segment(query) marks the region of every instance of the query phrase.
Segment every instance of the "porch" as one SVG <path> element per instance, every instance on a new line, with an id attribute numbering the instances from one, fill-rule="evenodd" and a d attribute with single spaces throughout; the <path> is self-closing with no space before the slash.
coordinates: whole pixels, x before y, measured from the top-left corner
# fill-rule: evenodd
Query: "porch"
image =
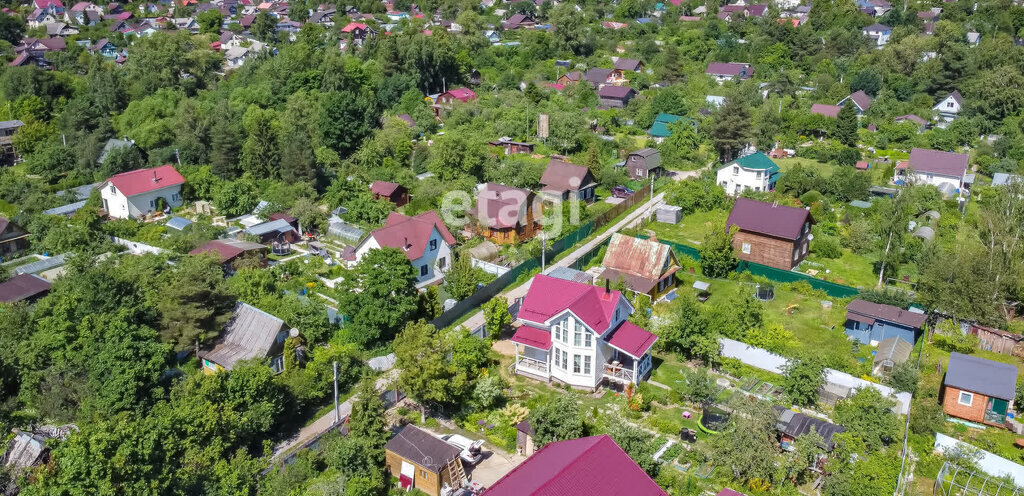
<path id="1" fill-rule="evenodd" d="M 550 369 L 549 365 L 551 344 L 549 331 L 526 325 L 519 327 L 511 340 L 515 345 L 514 373 L 547 381 L 550 377 Z"/>
<path id="2" fill-rule="evenodd" d="M 611 381 L 625 384 L 638 383 L 644 380 L 652 370 L 651 357 L 649 353 L 638 359 L 627 354 L 616 350 L 611 359 L 604 365 L 603 376 Z"/>

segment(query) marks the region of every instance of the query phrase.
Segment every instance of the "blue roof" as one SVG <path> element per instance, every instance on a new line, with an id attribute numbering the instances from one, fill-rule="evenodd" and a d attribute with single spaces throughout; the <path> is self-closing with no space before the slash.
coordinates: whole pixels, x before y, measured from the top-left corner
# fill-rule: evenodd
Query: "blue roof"
<path id="1" fill-rule="evenodd" d="M 34 274 L 46 271 L 64 265 L 67 254 L 62 254 L 16 267 L 13 271 L 15 275 L 28 274 Z"/>
<path id="2" fill-rule="evenodd" d="M 174 229 L 181 231 L 182 230 L 189 225 L 193 223 L 191 220 L 184 218 L 175 216 L 170 219 L 166 223 L 166 227 Z"/>

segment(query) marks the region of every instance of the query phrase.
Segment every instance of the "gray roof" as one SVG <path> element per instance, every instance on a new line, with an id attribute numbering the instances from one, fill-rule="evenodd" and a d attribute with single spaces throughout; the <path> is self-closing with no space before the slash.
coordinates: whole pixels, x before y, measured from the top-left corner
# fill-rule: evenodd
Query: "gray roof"
<path id="1" fill-rule="evenodd" d="M 61 254 L 17 267 L 13 271 L 14 275 L 27 274 L 34 274 L 46 271 L 64 265 L 67 254 Z"/>
<path id="2" fill-rule="evenodd" d="M 404 427 L 386 444 L 385 448 L 401 457 L 434 473 L 438 473 L 450 460 L 459 457 L 461 450 L 423 430 L 410 424 Z"/>
<path id="3" fill-rule="evenodd" d="M 270 221 L 255 225 L 245 230 L 246 233 L 259 236 L 275 232 L 279 233 L 293 230 L 292 226 L 284 219 L 277 219 L 279 220 Z"/>
<path id="4" fill-rule="evenodd" d="M 353 225 L 347 223 L 337 217 L 332 217 L 329 222 L 328 235 L 335 236 L 351 242 L 358 242 L 364 236 L 365 231 Z"/>
<path id="5" fill-rule="evenodd" d="M 954 352 L 950 356 L 944 381 L 945 385 L 993 397 L 1012 401 L 1015 395 L 1018 370 L 1014 365 L 1007 364 Z"/>
<path id="6" fill-rule="evenodd" d="M 19 120 L 10 120 L 6 121 L 0 121 L 0 129 L 18 128 L 25 125 L 23 122 Z"/>
<path id="7" fill-rule="evenodd" d="M 934 229 L 930 227 L 926 226 L 920 226 L 915 232 L 914 230 L 913 236 L 921 238 L 926 240 L 930 240 L 934 239 L 935 235 Z"/>
<path id="8" fill-rule="evenodd" d="M 657 149 L 651 148 L 644 148 L 630 153 L 626 160 L 635 155 L 644 158 L 646 169 L 651 170 L 655 169 L 661 166 L 661 158 L 660 153 Z"/>
<path id="9" fill-rule="evenodd" d="M 555 267 L 548 275 L 555 278 L 569 281 L 573 281 L 588 284 L 593 284 L 594 280 L 593 276 L 585 272 L 566 267 Z"/>
<path id="10" fill-rule="evenodd" d="M 80 200 L 88 199 L 93 189 L 99 186 L 101 183 L 97 182 L 76 187 L 60 191 L 55 194 L 58 196 L 69 196 L 73 199 Z"/>
<path id="11" fill-rule="evenodd" d="M 253 358 L 266 357 L 275 343 L 277 336 L 285 327 L 283 320 L 245 303 L 238 302 L 236 306 L 232 317 L 227 324 L 220 340 L 211 350 L 199 353 L 201 358 L 214 362 L 229 371 L 239 361 Z"/>
<path id="12" fill-rule="evenodd" d="M 1003 186 L 1011 183 L 1012 182 L 1024 182 L 1024 176 L 1017 175 L 1005 173 L 994 173 L 992 180 L 992 186 Z"/>
<path id="13" fill-rule="evenodd" d="M 107 142 L 104 146 L 98 159 L 98 163 L 102 164 L 105 160 L 108 154 L 114 150 L 132 146 L 134 143 L 131 141 L 113 138 L 107 141 Z"/>
<path id="14" fill-rule="evenodd" d="M 189 225 L 193 223 L 191 220 L 181 217 L 174 216 L 166 222 L 166 227 L 178 230 L 182 230 Z"/>
<path id="15" fill-rule="evenodd" d="M 4 466 L 16 469 L 24 469 L 29 468 L 37 464 L 41 459 L 46 450 L 44 437 L 14 429 L 15 436 L 9 443 L 3 457 Z"/>
<path id="16" fill-rule="evenodd" d="M 393 352 L 387 355 L 375 357 L 367 361 L 367 365 L 373 370 L 378 371 L 387 371 L 393 368 L 396 362 L 396 356 Z"/>
<path id="17" fill-rule="evenodd" d="M 83 208 L 87 201 L 88 200 L 82 200 L 77 202 L 42 211 L 43 214 L 54 215 L 71 215 Z"/>
<path id="18" fill-rule="evenodd" d="M 823 448 L 831 452 L 833 444 L 832 437 L 836 434 L 845 432 L 845 427 L 801 413 L 779 406 L 774 407 L 779 414 L 779 419 L 776 424 L 776 428 L 782 433 L 795 439 L 810 432 L 812 428 L 823 438 L 824 444 Z"/>

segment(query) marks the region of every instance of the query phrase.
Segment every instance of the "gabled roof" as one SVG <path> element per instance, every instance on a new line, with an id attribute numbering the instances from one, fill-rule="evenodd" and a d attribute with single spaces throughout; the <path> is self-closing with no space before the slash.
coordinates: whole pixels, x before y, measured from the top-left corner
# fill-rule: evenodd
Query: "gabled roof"
<path id="1" fill-rule="evenodd" d="M 901 337 L 895 336 L 883 340 L 879 343 L 874 360 L 874 364 L 884 360 L 890 360 L 896 364 L 902 364 L 908 359 L 914 345 Z"/>
<path id="2" fill-rule="evenodd" d="M 598 68 L 592 68 L 583 74 L 583 78 L 594 84 L 605 84 L 612 72 L 612 69 Z"/>
<path id="3" fill-rule="evenodd" d="M 921 329 L 927 318 L 926 314 L 912 312 L 890 305 L 874 303 L 859 299 L 855 299 L 848 304 L 846 308 L 848 312 L 848 318 L 850 318 L 850 313 L 899 324 L 908 327 L 916 329 Z"/>
<path id="4" fill-rule="evenodd" d="M 431 210 L 412 217 L 407 216 L 394 212 L 390 213 L 384 227 L 371 231 L 370 236 L 382 247 L 389 247 L 402 249 L 409 260 L 415 260 L 422 257 L 427 248 L 428 242 L 434 229 L 438 230 L 446 244 L 455 245 L 455 239 L 435 211 Z"/>
<path id="5" fill-rule="evenodd" d="M 923 173 L 929 173 L 961 178 L 967 173 L 969 158 L 967 154 L 917 148 L 913 148 L 909 157 L 909 165 L 914 172 Z"/>
<path id="6" fill-rule="evenodd" d="M 892 28 L 888 26 L 878 23 L 865 27 L 862 31 L 869 32 L 891 32 Z"/>
<path id="7" fill-rule="evenodd" d="M 115 175 L 108 179 L 104 184 L 111 183 L 125 196 L 129 197 L 172 186 L 184 184 L 186 179 L 171 165 L 166 165 L 148 169 L 140 169 Z"/>
<path id="8" fill-rule="evenodd" d="M 847 99 L 852 100 L 855 105 L 862 111 L 867 111 L 870 106 L 872 102 L 871 97 L 862 90 L 858 90 L 850 95 L 839 102 L 839 105 L 842 105 Z"/>
<path id="9" fill-rule="evenodd" d="M 547 167 L 542 175 L 540 182 L 548 190 L 561 192 L 568 191 L 575 191 L 593 184 L 592 176 L 588 168 L 583 166 L 573 164 L 556 159 L 550 159 Z"/>
<path id="10" fill-rule="evenodd" d="M 958 105 L 963 106 L 963 98 L 958 90 L 954 90 L 954 91 L 945 97 L 940 100 L 932 109 L 941 110 L 939 108 L 940 104 L 951 97 Z"/>
<path id="11" fill-rule="evenodd" d="M 257 243 L 235 240 L 212 240 L 197 248 L 189 252 L 190 255 L 209 254 L 215 254 L 219 259 L 220 263 L 225 263 L 248 251 L 266 249 L 265 246 Z"/>
<path id="12" fill-rule="evenodd" d="M 945 385 L 981 394 L 987 396 L 1012 401 L 1015 397 L 1017 374 L 1017 368 L 1013 365 L 993 361 L 978 357 L 970 356 L 954 352 L 950 356 L 944 381 Z"/>
<path id="13" fill-rule="evenodd" d="M 257 224 L 245 229 L 245 233 L 257 236 L 261 236 L 275 232 L 279 234 L 295 230 L 286 219 L 278 219 Z"/>
<path id="14" fill-rule="evenodd" d="M 620 58 L 615 61 L 613 68 L 615 69 L 629 71 L 638 71 L 642 65 L 641 61 L 637 59 Z"/>
<path id="15" fill-rule="evenodd" d="M 445 93 L 450 96 L 463 102 L 467 102 L 473 100 L 477 98 L 477 95 L 471 90 L 467 88 L 455 88 Z"/>
<path id="16" fill-rule="evenodd" d="M 779 167 L 766 155 L 762 152 L 758 152 L 752 154 L 746 155 L 726 164 L 722 168 L 737 165 L 745 169 L 754 170 L 762 170 L 769 174 L 779 171 Z"/>
<path id="17" fill-rule="evenodd" d="M 493 228 L 504 228 L 515 227 L 520 220 L 520 214 L 524 205 L 531 199 L 532 191 L 516 188 L 494 183 L 488 183 L 478 192 L 477 209 L 477 216 L 481 224 Z"/>
<path id="18" fill-rule="evenodd" d="M 543 323 L 567 310 L 571 311 L 600 336 L 608 330 L 614 317 L 614 312 L 621 296 L 620 291 L 612 290 L 606 292 L 604 288 L 555 278 L 538 273 L 532 280 L 531 285 L 523 301 L 518 315 L 521 319 L 532 322 Z"/>
<path id="19" fill-rule="evenodd" d="M 12 303 L 31 298 L 49 291 L 50 287 L 50 283 L 44 279 L 34 274 L 20 274 L 0 283 L 0 302 L 7 303 Z"/>
<path id="20" fill-rule="evenodd" d="M 727 220 L 727 229 L 736 226 L 745 231 L 753 232 L 790 240 L 797 240 L 802 233 L 804 224 L 813 220 L 808 210 L 799 208 L 757 201 L 745 198 L 737 198 Z"/>
<path id="21" fill-rule="evenodd" d="M 738 76 L 742 79 L 747 79 L 753 76 L 754 71 L 753 67 L 746 63 L 720 62 L 710 62 L 705 73 L 709 75 L 722 76 Z"/>
<path id="22" fill-rule="evenodd" d="M 813 114 L 817 114 L 832 118 L 836 118 L 838 114 L 841 109 L 841 107 L 837 105 L 832 105 L 816 103 L 811 105 L 810 112 Z"/>
<path id="23" fill-rule="evenodd" d="M 607 340 L 608 344 L 617 349 L 624 352 L 633 357 L 638 359 L 646 354 L 654 344 L 658 337 L 628 321 L 622 322 L 613 332 Z"/>
<path id="24" fill-rule="evenodd" d="M 625 98 L 636 91 L 627 86 L 605 86 L 600 88 L 597 93 L 600 98 L 608 98 L 621 99 Z"/>
<path id="25" fill-rule="evenodd" d="M 370 186 L 370 191 L 374 194 L 389 197 L 397 190 L 404 187 L 396 183 L 384 181 L 374 181 Z"/>
<path id="26" fill-rule="evenodd" d="M 433 473 L 438 473 L 451 460 L 460 456 L 461 450 L 425 431 L 413 425 L 409 424 L 404 427 L 385 445 L 385 449 Z"/>
<path id="27" fill-rule="evenodd" d="M 925 126 L 928 122 L 926 120 L 916 115 L 912 114 L 905 114 L 894 118 L 894 122 L 899 122 L 908 121 L 916 123 L 921 126 Z"/>
<path id="28" fill-rule="evenodd" d="M 341 32 L 348 33 L 352 32 L 357 29 L 365 31 L 367 30 L 367 25 L 362 23 L 350 22 L 346 26 L 342 28 Z"/>
<path id="29" fill-rule="evenodd" d="M 254 358 L 266 357 L 273 346 L 278 335 L 285 327 L 283 320 L 245 303 L 238 302 L 235 307 L 234 312 L 217 344 L 210 351 L 203 351 L 199 353 L 200 357 L 213 362 L 230 371 L 238 361 Z"/>
<path id="30" fill-rule="evenodd" d="M 607 435 L 589 437 L 549 443 L 483 492 L 484 496 L 567 495 L 610 496 L 666 496 L 665 492 Z"/>
<path id="31" fill-rule="evenodd" d="M 827 451 L 831 451 L 833 444 L 833 435 L 847 431 L 845 427 L 831 423 L 827 421 L 812 417 L 777 405 L 775 408 L 779 414 L 779 418 L 776 424 L 777 430 L 783 434 L 795 439 L 810 432 L 812 428 L 822 437 L 825 445 L 821 447 Z"/>
<path id="32" fill-rule="evenodd" d="M 673 257 L 669 246 L 655 240 L 638 238 L 615 233 L 611 238 L 602 262 L 602 266 L 646 279 L 657 281 L 663 277 Z"/>

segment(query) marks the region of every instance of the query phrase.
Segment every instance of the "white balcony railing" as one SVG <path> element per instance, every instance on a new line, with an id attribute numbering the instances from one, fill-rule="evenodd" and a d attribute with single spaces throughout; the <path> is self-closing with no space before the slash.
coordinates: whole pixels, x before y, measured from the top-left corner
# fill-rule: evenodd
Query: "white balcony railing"
<path id="1" fill-rule="evenodd" d="M 540 360 L 524 357 L 520 357 L 517 363 L 517 371 L 520 370 L 529 373 L 544 375 L 548 375 L 548 366 L 546 362 Z"/>

